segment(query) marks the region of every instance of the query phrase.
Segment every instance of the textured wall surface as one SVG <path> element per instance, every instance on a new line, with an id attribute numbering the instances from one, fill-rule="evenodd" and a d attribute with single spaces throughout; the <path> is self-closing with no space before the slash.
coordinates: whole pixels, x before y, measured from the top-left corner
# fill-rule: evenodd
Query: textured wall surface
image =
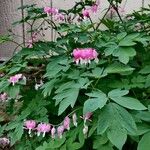
<path id="1" fill-rule="evenodd" d="M 22 25 L 17 26 L 13 27 L 10 25 L 14 22 L 18 20 L 22 17 L 21 10 L 18 11 L 17 9 L 20 5 L 21 7 L 21 0 L 0 0 L 0 35 L 6 34 L 8 33 L 7 29 L 12 29 L 12 30 L 15 34 L 20 35 L 20 37 L 15 37 L 15 40 L 20 43 L 24 42 L 23 41 L 23 39 L 21 36 L 23 36 L 23 28 Z M 4 59 L 9 57 L 11 56 L 16 45 L 15 45 L 11 43 L 8 43 L 0 45 L 0 59 Z M 143 0 L 124 0 L 122 4 L 122 6 L 126 6 L 125 7 L 126 12 L 131 12 L 134 10 L 138 9 L 142 6 L 142 2 Z M 78 0 L 53 0 L 53 5 L 54 7 L 63 8 L 70 8 L 74 5 L 75 1 L 80 1 Z M 50 5 L 50 0 L 22 0 L 24 4 L 31 3 L 29 4 L 36 3 L 40 6 L 43 6 Z M 101 9 L 107 8 L 108 4 L 107 0 L 101 0 Z M 144 2 L 144 3 L 146 7 L 149 3 L 150 5 L 150 0 L 144 0 Z M 51 39 L 51 35 L 49 34 L 51 33 L 50 31 L 48 35 L 47 33 L 46 35 L 46 39 Z M 27 30 L 29 27 L 26 25 L 25 24 L 24 30 Z M 25 35 L 25 38 L 29 38 L 28 35 Z M 100 16 L 94 16 L 95 18 Z"/>

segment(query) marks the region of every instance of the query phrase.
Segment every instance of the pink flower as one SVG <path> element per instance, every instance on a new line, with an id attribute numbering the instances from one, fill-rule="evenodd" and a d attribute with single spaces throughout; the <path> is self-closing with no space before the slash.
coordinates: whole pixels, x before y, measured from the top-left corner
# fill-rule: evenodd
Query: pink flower
<path id="1" fill-rule="evenodd" d="M 82 64 L 86 64 L 92 62 L 90 61 L 94 59 L 97 63 L 98 59 L 98 54 L 95 49 L 89 48 L 85 48 L 81 49 L 77 48 L 78 49 L 75 49 L 73 50 L 74 62 L 75 60 L 76 64 L 80 64 L 78 63 Z"/>
<path id="2" fill-rule="evenodd" d="M 27 120 L 27 122 L 26 120 L 24 124 L 27 129 L 29 129 L 29 132 L 27 133 L 31 134 L 31 130 L 33 130 L 36 126 L 36 122 L 33 120 Z"/>
<path id="3" fill-rule="evenodd" d="M 94 14 L 95 13 L 98 11 L 98 6 L 99 5 L 95 4 L 91 6 L 91 10 Z"/>
<path id="4" fill-rule="evenodd" d="M 84 119 L 84 126 L 86 124 L 87 120 L 90 121 L 92 120 L 90 119 L 92 115 L 92 114 L 93 113 L 89 112 L 84 115 L 82 116 L 84 117 L 81 116 L 82 119 Z"/>
<path id="5" fill-rule="evenodd" d="M 51 8 L 51 14 L 55 15 L 59 13 L 59 10 L 56 8 Z"/>
<path id="6" fill-rule="evenodd" d="M 3 146 L 4 147 L 9 145 L 10 144 L 10 140 L 9 139 L 4 137 L 5 138 L 0 138 L 0 146 Z"/>
<path id="7" fill-rule="evenodd" d="M 85 19 L 90 18 L 90 17 L 92 13 L 96 13 L 98 10 L 98 9 L 100 2 L 101 1 L 97 0 L 90 8 L 87 8 L 82 11 L 83 18 Z"/>
<path id="8" fill-rule="evenodd" d="M 0 101 L 4 101 L 3 102 L 7 100 L 8 96 L 7 97 L 7 93 L 2 93 L 4 94 L 0 94 Z"/>
<path id="9" fill-rule="evenodd" d="M 66 116 L 63 123 L 64 129 L 70 130 L 70 118 L 67 116 Z"/>
<path id="10" fill-rule="evenodd" d="M 51 14 L 55 15 L 58 14 L 59 10 L 57 8 L 49 7 L 45 7 L 44 10 L 45 13 L 47 13 L 47 15 Z"/>
<path id="11" fill-rule="evenodd" d="M 77 126 L 77 117 L 75 113 L 74 113 L 72 117 L 74 126 L 78 127 Z"/>
<path id="12" fill-rule="evenodd" d="M 64 126 L 62 125 L 63 126 L 59 126 L 57 129 L 57 133 L 59 138 L 62 138 L 62 135 L 64 131 Z"/>
<path id="13" fill-rule="evenodd" d="M 92 114 L 93 113 L 90 112 L 86 113 L 83 117 L 84 120 L 89 120 L 91 118 Z"/>
<path id="14" fill-rule="evenodd" d="M 65 18 L 63 14 L 59 13 L 55 15 L 55 20 L 58 21 L 56 20 L 64 21 Z"/>
<path id="15" fill-rule="evenodd" d="M 92 10 L 88 9 L 84 9 L 82 12 L 83 18 L 85 19 L 90 17 L 90 11 Z"/>
<path id="16" fill-rule="evenodd" d="M 44 7 L 44 12 L 46 13 L 50 13 L 51 11 L 51 7 L 46 7 L 48 6 Z"/>
<path id="17" fill-rule="evenodd" d="M 51 130 L 51 136 L 54 140 L 55 136 L 56 130 L 54 126 Z"/>
<path id="18" fill-rule="evenodd" d="M 37 135 L 40 136 L 40 133 L 43 133 L 43 137 L 45 137 L 45 133 L 49 132 L 51 129 L 51 125 L 49 124 L 44 123 L 40 123 L 40 125 L 39 123 L 36 129 L 37 129 Z"/>
<path id="19" fill-rule="evenodd" d="M 22 74 L 17 74 L 15 75 L 10 77 L 9 82 L 12 83 L 13 87 L 17 82 L 20 82 L 18 81 L 22 78 Z"/>

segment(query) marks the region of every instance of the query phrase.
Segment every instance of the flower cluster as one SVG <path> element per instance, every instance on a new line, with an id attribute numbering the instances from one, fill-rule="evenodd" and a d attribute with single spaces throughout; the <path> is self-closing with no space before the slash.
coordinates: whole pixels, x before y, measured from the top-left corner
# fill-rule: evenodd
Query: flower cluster
<path id="1" fill-rule="evenodd" d="M 98 9 L 100 2 L 98 0 L 89 8 L 87 8 L 82 11 L 83 18 L 85 19 L 90 18 L 90 17 L 92 13 L 96 13 L 98 10 Z"/>
<path id="2" fill-rule="evenodd" d="M 91 63 L 91 60 L 95 60 L 95 62 L 98 62 L 98 54 L 95 49 L 91 48 L 80 48 L 82 49 L 78 48 L 76 49 L 74 49 L 73 52 L 74 62 L 75 60 L 76 64 L 80 64 L 78 63 L 82 64 L 86 64 Z"/>
<path id="3" fill-rule="evenodd" d="M 70 130 L 71 118 L 70 120 L 69 116 L 66 116 L 63 122 L 59 125 L 58 126 L 50 124 L 51 123 L 39 123 L 39 124 L 34 120 L 26 120 L 24 123 L 24 128 L 28 130 L 29 135 L 31 135 L 31 131 L 32 131 L 36 132 L 37 136 L 40 136 L 42 134 L 43 137 L 45 137 L 46 133 L 50 133 L 52 138 L 54 139 L 56 136 L 60 138 L 62 138 L 63 134 L 65 130 Z M 88 113 L 86 114 L 82 117 L 80 118 L 84 119 L 84 125 L 83 134 L 87 134 L 88 130 L 88 126 L 86 125 L 86 121 L 89 120 L 90 120 L 90 118 L 92 114 L 93 113 Z M 77 117 L 75 113 L 72 116 L 72 122 L 75 127 L 77 127 Z"/>
<path id="4" fill-rule="evenodd" d="M 54 125 L 47 123 L 42 123 L 36 124 L 38 123 L 34 120 L 29 120 L 25 121 L 24 125 L 25 127 L 25 129 L 27 129 L 30 136 L 32 130 L 36 131 L 37 132 L 37 136 L 40 136 L 40 134 L 44 135 L 42 136 L 45 137 L 45 134 L 50 132 L 51 133 L 51 137 L 54 138 L 55 138 L 56 133 L 58 137 L 61 138 L 62 138 L 63 132 L 66 130 L 70 130 L 70 118 L 67 116 L 66 116 L 62 124 L 63 125 L 58 126 L 57 129 Z"/>
<path id="5" fill-rule="evenodd" d="M 19 80 L 24 76 L 21 74 L 17 74 L 15 75 L 10 77 L 8 81 L 11 83 L 12 83 L 13 87 L 18 81 L 19 83 Z"/>
<path id="6" fill-rule="evenodd" d="M 60 20 L 60 21 L 64 21 L 65 18 L 63 14 L 58 12 L 60 11 L 56 8 L 50 7 L 46 7 L 45 6 L 44 11 L 47 15 L 53 15 L 55 20 L 55 21 Z"/>

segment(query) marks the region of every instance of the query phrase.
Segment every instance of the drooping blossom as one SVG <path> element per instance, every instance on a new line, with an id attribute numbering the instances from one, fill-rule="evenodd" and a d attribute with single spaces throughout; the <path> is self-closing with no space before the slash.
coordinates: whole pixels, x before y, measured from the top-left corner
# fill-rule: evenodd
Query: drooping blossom
<path id="1" fill-rule="evenodd" d="M 77 127 L 77 116 L 75 112 L 72 116 L 73 124 L 73 125 Z"/>
<path id="2" fill-rule="evenodd" d="M 91 121 L 91 119 L 90 119 L 92 115 L 92 114 L 93 113 L 89 112 L 84 115 L 82 116 L 84 117 L 80 117 L 84 120 L 84 124 L 88 121 L 86 120 Z"/>
<path id="3" fill-rule="evenodd" d="M 28 132 L 30 135 L 31 133 L 31 132 L 36 126 L 36 121 L 32 120 L 29 120 L 25 121 L 24 125 L 26 129 L 30 130 Z"/>
<path id="4" fill-rule="evenodd" d="M 51 12 L 51 7 L 46 6 L 45 8 L 44 6 L 44 11 L 45 13 L 50 14 Z"/>
<path id="5" fill-rule="evenodd" d="M 64 129 L 70 130 L 70 118 L 67 116 L 66 116 L 63 123 Z"/>
<path id="6" fill-rule="evenodd" d="M 15 75 L 10 77 L 9 82 L 12 83 L 13 87 L 18 81 L 19 83 L 19 80 L 23 77 L 22 74 L 17 74 Z"/>
<path id="7" fill-rule="evenodd" d="M 98 6 L 99 5 L 95 4 L 91 6 L 91 10 L 94 14 L 95 13 L 98 11 Z"/>
<path id="8" fill-rule="evenodd" d="M 0 146 L 5 147 L 9 145 L 10 144 L 10 140 L 9 139 L 4 137 L 5 138 L 0 138 Z"/>
<path id="9" fill-rule="evenodd" d="M 54 15 L 58 14 L 59 10 L 57 8 L 51 7 L 45 7 L 44 10 L 45 13 L 47 13 L 47 15 Z"/>
<path id="10" fill-rule="evenodd" d="M 84 9 L 82 12 L 83 18 L 85 19 L 90 17 L 90 15 L 91 9 Z"/>
<path id="11" fill-rule="evenodd" d="M 0 101 L 5 102 L 6 101 L 8 97 L 7 93 L 2 93 L 4 94 L 0 94 Z"/>
<path id="12" fill-rule="evenodd" d="M 63 138 L 62 137 L 64 130 L 64 126 L 62 125 L 57 128 L 57 133 L 59 138 Z"/>
<path id="13" fill-rule="evenodd" d="M 45 134 L 49 132 L 50 132 L 51 128 L 51 125 L 46 123 L 42 123 L 38 124 L 38 125 L 36 129 L 37 129 L 37 134 L 39 137 L 41 133 L 43 133 L 43 137 L 45 137 Z"/>
<path id="14" fill-rule="evenodd" d="M 51 130 L 51 136 L 54 140 L 55 136 L 56 130 L 54 126 Z"/>
<path id="15" fill-rule="evenodd" d="M 87 113 L 82 117 L 86 120 L 89 120 L 91 118 L 92 114 L 93 113 L 89 112 Z"/>
<path id="16" fill-rule="evenodd" d="M 84 125 L 83 132 L 83 133 L 85 136 L 88 132 L 88 126 L 86 125 Z"/>
<path id="17" fill-rule="evenodd" d="M 64 21 L 65 18 L 63 14 L 59 13 L 57 13 L 54 17 L 55 20 L 57 21 L 61 20 L 59 21 Z"/>
<path id="18" fill-rule="evenodd" d="M 89 8 L 84 8 L 86 9 L 82 10 L 82 14 L 84 19 L 91 18 L 89 17 L 93 14 L 91 13 L 96 13 L 98 10 L 99 4 L 100 6 L 100 1 L 98 0 Z"/>
<path id="19" fill-rule="evenodd" d="M 95 49 L 91 48 L 81 48 L 83 49 L 78 48 L 76 49 L 73 50 L 74 62 L 75 60 L 76 64 L 80 64 L 78 63 L 82 64 L 86 64 L 91 62 L 91 60 L 95 60 L 96 63 L 98 60 L 98 54 Z"/>

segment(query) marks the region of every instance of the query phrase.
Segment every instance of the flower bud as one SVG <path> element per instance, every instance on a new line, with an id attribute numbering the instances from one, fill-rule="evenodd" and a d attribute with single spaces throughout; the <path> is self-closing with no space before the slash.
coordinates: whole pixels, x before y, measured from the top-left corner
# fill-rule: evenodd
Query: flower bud
<path id="1" fill-rule="evenodd" d="M 83 133 L 85 136 L 88 132 L 88 126 L 86 125 L 84 125 L 83 132 Z"/>
<path id="2" fill-rule="evenodd" d="M 66 116 L 63 123 L 64 129 L 70 130 L 70 118 L 67 116 Z"/>
<path id="3" fill-rule="evenodd" d="M 74 126 L 78 127 L 77 126 L 77 116 L 75 112 L 72 117 Z"/>
<path id="4" fill-rule="evenodd" d="M 59 138 L 62 138 L 62 135 L 64 131 L 64 126 L 59 126 L 57 129 L 57 133 Z"/>
<path id="5" fill-rule="evenodd" d="M 51 130 L 51 136 L 54 140 L 55 136 L 56 130 L 54 126 Z"/>

